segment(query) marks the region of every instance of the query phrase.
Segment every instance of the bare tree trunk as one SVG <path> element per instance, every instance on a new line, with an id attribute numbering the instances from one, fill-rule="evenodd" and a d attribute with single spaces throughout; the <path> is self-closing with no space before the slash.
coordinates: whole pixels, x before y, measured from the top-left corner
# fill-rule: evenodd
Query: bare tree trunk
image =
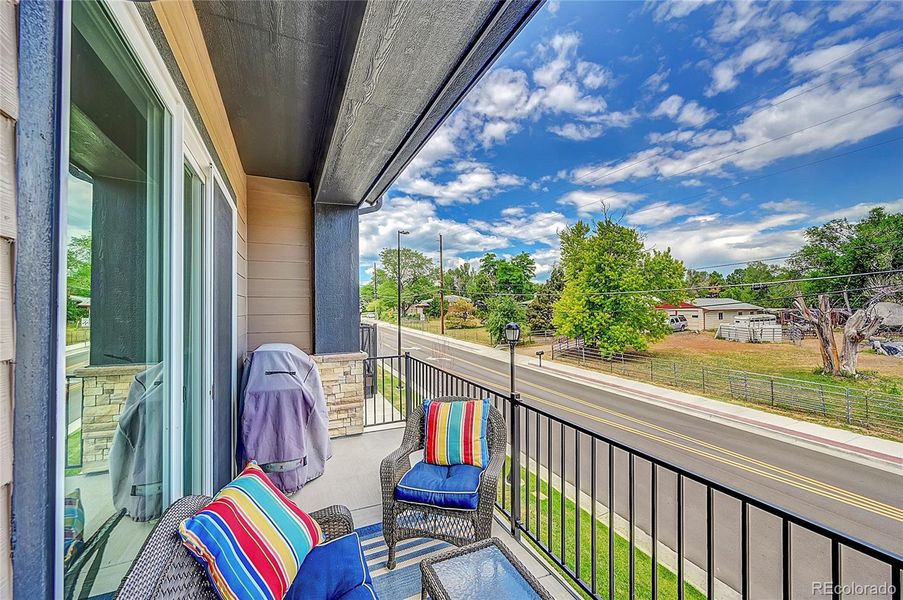
<path id="1" fill-rule="evenodd" d="M 819 308 L 814 311 L 809 309 L 802 294 L 798 292 L 794 301 L 801 313 L 803 319 L 813 326 L 819 343 L 823 364 L 823 370 L 824 374 L 839 375 L 841 362 L 834 336 L 831 315 L 830 299 L 826 294 L 819 295 Z"/>
<path id="2" fill-rule="evenodd" d="M 868 308 L 857 310 L 847 321 L 844 328 L 843 345 L 841 356 L 841 372 L 845 375 L 855 376 L 857 372 L 859 349 L 861 342 L 876 333 L 883 320 Z"/>

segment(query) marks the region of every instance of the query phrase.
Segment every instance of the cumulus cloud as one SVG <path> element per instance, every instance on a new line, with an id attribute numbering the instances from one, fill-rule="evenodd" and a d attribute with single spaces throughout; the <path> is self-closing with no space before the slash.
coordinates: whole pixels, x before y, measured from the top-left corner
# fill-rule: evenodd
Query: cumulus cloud
<path id="1" fill-rule="evenodd" d="M 606 188 L 599 188 L 590 190 L 582 189 L 570 191 L 559 198 L 558 204 L 573 207 L 582 217 L 601 213 L 603 204 L 608 211 L 616 211 L 626 208 L 644 198 L 642 194 L 614 190 Z"/>
<path id="2" fill-rule="evenodd" d="M 782 63 L 790 47 L 790 44 L 771 39 L 760 39 L 747 46 L 739 55 L 722 61 L 714 66 L 712 72 L 712 80 L 705 92 L 706 96 L 713 96 L 733 89 L 739 84 L 738 77 L 752 66 L 758 74 Z"/>
<path id="3" fill-rule="evenodd" d="M 500 214 L 499 218 L 492 222 L 476 221 L 470 221 L 471 225 L 500 237 L 517 240 L 521 243 L 530 244 L 541 244 L 553 246 L 558 245 L 558 233 L 568 225 L 568 220 L 563 214 L 557 211 L 541 211 L 529 212 L 522 207 L 506 208 Z"/>
<path id="4" fill-rule="evenodd" d="M 670 73 L 670 69 L 661 68 L 646 79 L 642 85 L 643 88 L 651 93 L 663 93 L 669 88 L 669 84 L 667 80 Z"/>
<path id="5" fill-rule="evenodd" d="M 402 191 L 409 194 L 434 198 L 438 205 L 463 204 L 475 204 L 507 188 L 523 185 L 526 181 L 517 175 L 495 172 L 487 164 L 471 161 L 459 161 L 451 167 L 457 174 L 448 181 L 440 182 L 424 177 L 399 179 L 395 186 Z"/>
<path id="6" fill-rule="evenodd" d="M 626 212 L 626 219 L 629 224 L 640 226 L 656 226 L 668 223 L 681 216 L 690 215 L 699 212 L 698 206 L 659 201 L 650 204 L 636 210 L 630 210 Z"/>
<path id="7" fill-rule="evenodd" d="M 651 114 L 652 117 L 657 117 L 666 116 L 673 119 L 679 123 L 693 127 L 699 126 L 712 119 L 717 113 L 700 105 L 695 101 L 686 101 L 679 95 L 672 95 L 661 102 L 658 106 Z"/>
<path id="8" fill-rule="evenodd" d="M 844 0 L 846 1 L 834 2 L 828 13 L 828 20 L 832 22 L 844 21 L 865 10 L 871 6 L 871 2 L 863 0 Z"/>
<path id="9" fill-rule="evenodd" d="M 396 230 L 405 229 L 411 232 L 405 239 L 405 245 L 431 254 L 436 252 L 437 239 L 440 233 L 444 235 L 445 248 L 449 253 L 481 252 L 508 247 L 509 241 L 506 237 L 482 230 L 469 224 L 438 216 L 435 205 L 431 202 L 403 196 L 388 199 L 381 210 L 360 218 L 360 256 L 363 263 L 371 262 L 376 259 L 380 250 L 387 247 L 393 247 L 396 243 Z"/>
<path id="10" fill-rule="evenodd" d="M 715 0 L 665 0 L 658 2 L 650 0 L 646 4 L 655 7 L 653 14 L 656 21 L 667 21 L 682 18 L 688 15 L 704 5 L 712 3 Z"/>

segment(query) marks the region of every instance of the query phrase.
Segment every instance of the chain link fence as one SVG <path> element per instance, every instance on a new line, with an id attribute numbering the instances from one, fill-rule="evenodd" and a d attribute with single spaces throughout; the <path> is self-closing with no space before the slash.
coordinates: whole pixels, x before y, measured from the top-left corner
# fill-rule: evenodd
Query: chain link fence
<path id="1" fill-rule="evenodd" d="M 706 396 L 719 397 L 821 416 L 826 419 L 897 435 L 903 434 L 903 399 L 902 395 L 805 381 L 738 370 L 714 367 L 688 362 L 681 362 L 628 353 L 607 355 L 596 348 L 585 346 L 580 339 L 561 339 L 553 344 L 551 358 L 585 365 L 592 364 L 601 371 L 643 381 L 684 389 L 701 391 Z"/>

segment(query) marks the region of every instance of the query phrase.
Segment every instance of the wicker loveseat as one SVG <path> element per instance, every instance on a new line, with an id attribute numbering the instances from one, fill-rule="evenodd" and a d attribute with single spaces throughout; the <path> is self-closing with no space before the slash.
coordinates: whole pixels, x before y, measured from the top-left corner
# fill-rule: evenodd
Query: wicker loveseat
<path id="1" fill-rule="evenodd" d="M 487 426 L 487 438 L 490 461 L 479 477 L 478 496 L 475 509 L 464 510 L 399 500 L 396 496 L 396 488 L 403 477 L 412 467 L 410 455 L 424 448 L 424 411 L 421 405 L 412 411 L 408 416 L 401 446 L 382 461 L 380 471 L 383 506 L 383 530 L 388 549 L 387 569 L 393 569 L 396 563 L 395 546 L 400 540 L 427 537 L 446 541 L 457 546 L 461 546 L 490 537 L 493 512 L 497 494 L 498 481 L 505 459 L 507 433 L 504 419 L 497 409 L 490 407 Z M 452 402 L 470 400 L 462 397 L 440 397 L 431 402 Z"/>
<path id="2" fill-rule="evenodd" d="M 116 596 L 119 600 L 184 599 L 218 600 L 218 596 L 213 590 L 203 569 L 183 546 L 178 533 L 179 523 L 210 503 L 212 499 L 206 496 L 188 496 L 177 501 L 167 509 L 141 549 L 122 582 Z M 345 506 L 335 505 L 309 514 L 321 527 L 327 541 L 350 533 L 354 530 L 353 521 L 349 510 Z"/>

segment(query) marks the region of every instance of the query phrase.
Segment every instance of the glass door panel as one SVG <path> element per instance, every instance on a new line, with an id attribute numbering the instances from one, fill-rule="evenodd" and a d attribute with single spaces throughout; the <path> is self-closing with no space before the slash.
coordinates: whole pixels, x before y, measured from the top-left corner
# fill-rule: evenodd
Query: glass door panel
<path id="1" fill-rule="evenodd" d="M 205 333 L 206 329 L 205 284 L 204 186 L 201 179 L 190 166 L 185 164 L 183 179 L 183 413 L 183 494 L 204 494 L 207 490 L 205 442 L 206 437 L 206 389 L 205 380 L 206 354 Z"/>
<path id="2" fill-rule="evenodd" d="M 96 1 L 72 2 L 68 177 L 65 232 L 67 332 L 65 337 L 66 377 L 66 456 L 64 478 L 64 551 L 65 597 L 93 597 L 113 592 L 169 499 L 170 364 L 167 357 L 169 344 L 169 256 L 168 252 L 170 117 L 103 6 Z"/>

